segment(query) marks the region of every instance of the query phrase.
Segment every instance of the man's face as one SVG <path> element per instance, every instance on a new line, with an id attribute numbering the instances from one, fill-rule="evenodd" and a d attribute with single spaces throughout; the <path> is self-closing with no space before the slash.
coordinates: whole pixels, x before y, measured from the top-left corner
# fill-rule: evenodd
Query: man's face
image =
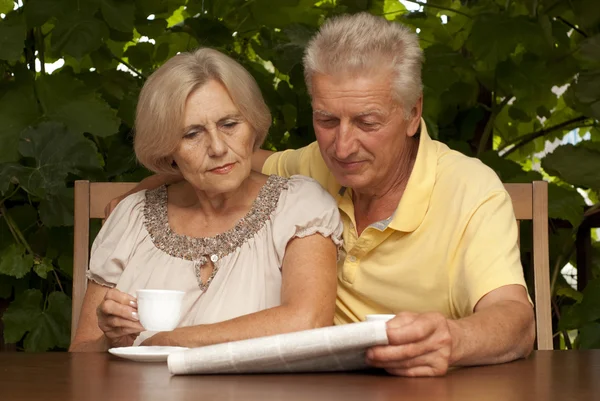
<path id="1" fill-rule="evenodd" d="M 410 120 L 406 120 L 403 108 L 393 100 L 391 90 L 391 78 L 389 74 L 365 74 L 361 76 L 333 76 L 316 73 L 312 78 L 312 91 L 313 125 L 322 156 L 330 170 L 341 185 L 352 188 L 358 192 L 376 194 L 380 191 L 390 189 L 405 173 L 407 140 L 414 135 L 420 123 L 421 109 L 419 101 Z"/>

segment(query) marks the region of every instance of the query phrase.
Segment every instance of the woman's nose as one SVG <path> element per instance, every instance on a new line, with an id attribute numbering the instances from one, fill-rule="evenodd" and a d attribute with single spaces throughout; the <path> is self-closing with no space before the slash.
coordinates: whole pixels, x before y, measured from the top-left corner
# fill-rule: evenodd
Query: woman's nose
<path id="1" fill-rule="evenodd" d="M 214 157 L 219 157 L 224 155 L 227 151 L 227 145 L 223 139 L 221 135 L 223 135 L 217 130 L 211 130 L 210 135 L 209 133 L 210 138 L 210 142 L 208 152 L 209 156 Z"/>

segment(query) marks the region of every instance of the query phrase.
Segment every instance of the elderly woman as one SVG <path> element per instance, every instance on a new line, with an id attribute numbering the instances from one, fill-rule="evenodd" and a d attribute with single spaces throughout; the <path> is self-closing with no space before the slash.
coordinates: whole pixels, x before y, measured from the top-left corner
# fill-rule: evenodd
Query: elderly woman
<path id="1" fill-rule="evenodd" d="M 71 347 L 71 351 L 99 351 L 118 346 L 145 345 L 174 345 L 192 347 L 332 325 L 335 301 L 337 248 L 341 245 L 342 226 L 335 201 L 313 180 L 298 175 L 288 179 L 251 172 L 251 158 L 265 138 L 271 119 L 256 83 L 247 71 L 231 58 L 211 49 L 199 49 L 192 53 L 182 53 L 169 60 L 149 78 L 141 92 L 136 114 L 135 153 L 140 162 L 153 172 L 181 176 L 184 180 L 175 184 L 133 194 L 122 201 L 108 219 L 93 244 L 88 275 L 89 281 L 78 329 Z M 170 332 L 146 333 L 138 320 L 134 291 L 146 288 L 185 290 L 182 313 L 178 327 Z"/>

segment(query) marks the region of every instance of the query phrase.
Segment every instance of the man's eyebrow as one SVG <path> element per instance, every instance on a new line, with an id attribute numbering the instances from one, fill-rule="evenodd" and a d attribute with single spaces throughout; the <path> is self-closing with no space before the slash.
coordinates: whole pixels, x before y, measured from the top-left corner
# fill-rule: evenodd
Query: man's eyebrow
<path id="1" fill-rule="evenodd" d="M 317 109 L 315 110 L 313 110 L 313 114 L 316 114 L 327 117 L 336 117 L 331 113 L 323 110 Z"/>
<path id="2" fill-rule="evenodd" d="M 358 113 L 355 117 L 362 117 L 370 115 L 375 115 L 383 117 L 387 114 L 382 110 L 380 109 L 371 109 L 363 112 Z"/>

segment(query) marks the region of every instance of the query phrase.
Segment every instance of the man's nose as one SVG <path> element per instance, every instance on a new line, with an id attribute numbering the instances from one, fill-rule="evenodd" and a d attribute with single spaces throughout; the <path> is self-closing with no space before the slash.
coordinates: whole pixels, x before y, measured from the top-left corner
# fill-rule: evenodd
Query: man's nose
<path id="1" fill-rule="evenodd" d="M 348 158 L 357 151 L 357 142 L 354 131 L 351 124 L 342 122 L 339 126 L 339 129 L 336 135 L 335 142 L 335 152 L 337 158 L 343 160 Z"/>

